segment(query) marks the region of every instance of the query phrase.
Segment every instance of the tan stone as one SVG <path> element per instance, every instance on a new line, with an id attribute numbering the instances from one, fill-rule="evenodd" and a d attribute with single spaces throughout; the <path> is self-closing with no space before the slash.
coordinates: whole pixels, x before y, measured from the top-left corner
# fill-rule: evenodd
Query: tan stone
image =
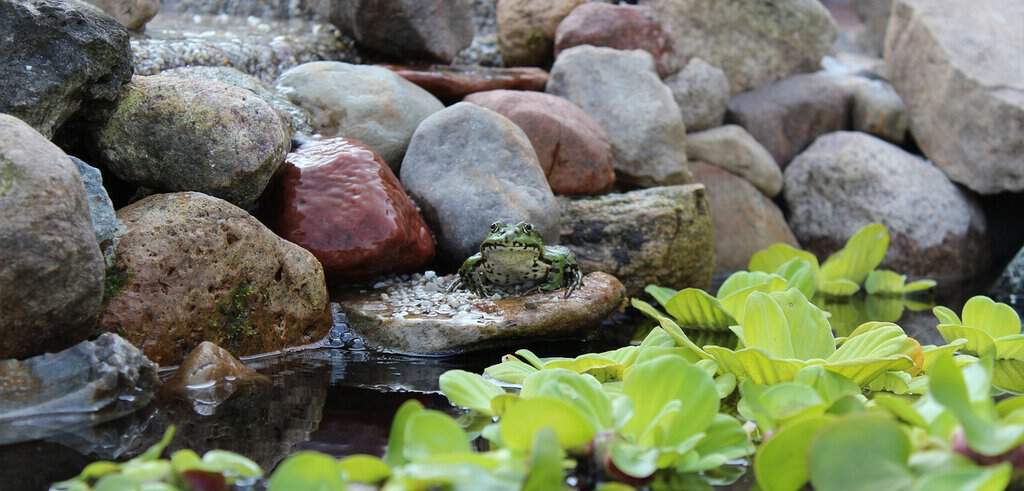
<path id="1" fill-rule="evenodd" d="M 553 45 L 557 27 L 570 12 L 586 0 L 498 0 L 496 12 L 499 48 L 506 66 L 531 65 L 543 65 L 550 61 L 553 56 Z"/>

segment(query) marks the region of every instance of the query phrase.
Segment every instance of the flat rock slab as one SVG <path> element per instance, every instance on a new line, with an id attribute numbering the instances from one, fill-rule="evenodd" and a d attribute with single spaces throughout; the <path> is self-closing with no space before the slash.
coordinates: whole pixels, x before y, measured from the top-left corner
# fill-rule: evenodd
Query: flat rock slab
<path id="1" fill-rule="evenodd" d="M 376 284 L 372 291 L 358 291 L 342 295 L 338 302 L 348 318 L 351 329 L 361 336 L 368 346 L 396 352 L 434 356 L 452 355 L 485 348 L 516 343 L 524 339 L 541 337 L 562 338 L 586 334 L 623 306 L 626 298 L 624 286 L 613 276 L 598 271 L 584 277 L 582 286 L 565 299 L 565 290 L 514 297 L 479 297 L 466 291 L 446 292 L 445 288 L 455 277 L 439 277 L 429 274 L 408 281 Z"/>
<path id="2" fill-rule="evenodd" d="M 431 93 L 446 103 L 453 103 L 472 93 L 504 89 L 509 90 L 544 91 L 548 78 L 548 73 L 541 68 L 531 67 L 497 68 L 466 65 L 382 65 L 397 74 Z"/>

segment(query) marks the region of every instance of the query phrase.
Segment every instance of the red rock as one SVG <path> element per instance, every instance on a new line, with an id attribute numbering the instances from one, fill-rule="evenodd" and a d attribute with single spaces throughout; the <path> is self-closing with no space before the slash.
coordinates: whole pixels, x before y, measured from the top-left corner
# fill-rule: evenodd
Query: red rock
<path id="1" fill-rule="evenodd" d="M 544 91 L 548 78 L 548 73 L 542 69 L 533 67 L 507 68 L 493 68 L 474 66 L 426 65 L 414 66 L 384 65 L 389 69 L 426 90 L 446 103 L 453 103 L 472 93 L 502 89 Z"/>
<path id="2" fill-rule="evenodd" d="M 559 25 L 556 31 L 554 48 L 556 57 L 563 50 L 580 45 L 589 45 L 626 50 L 640 49 L 649 52 L 656 61 L 657 71 L 662 78 L 669 76 L 680 68 L 673 64 L 674 52 L 671 39 L 665 31 L 653 12 L 643 6 L 616 5 L 601 3 L 586 3 L 574 9 Z"/>
<path id="3" fill-rule="evenodd" d="M 496 90 L 471 94 L 464 100 L 502 114 L 518 125 L 526 134 L 535 150 L 553 192 L 565 195 L 598 194 L 609 190 L 614 182 L 611 148 L 604 130 L 579 107 L 565 99 L 545 93 L 521 91 Z"/>
<path id="4" fill-rule="evenodd" d="M 329 279 L 345 281 L 364 281 L 383 274 L 413 272 L 428 264 L 434 257 L 433 239 L 417 208 L 405 192 L 396 176 L 376 152 L 352 139 L 335 138 L 310 142 L 289 154 L 276 180 L 277 208 L 274 223 L 275 231 L 284 238 L 310 251 L 320 260 Z"/>

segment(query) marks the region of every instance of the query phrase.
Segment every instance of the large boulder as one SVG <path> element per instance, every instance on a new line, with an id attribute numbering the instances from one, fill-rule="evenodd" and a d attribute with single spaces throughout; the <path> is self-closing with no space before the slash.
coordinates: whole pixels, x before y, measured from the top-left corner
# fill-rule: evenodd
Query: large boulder
<path id="1" fill-rule="evenodd" d="M 106 330 L 117 332 L 143 350 L 159 364 L 176 364 L 201 341 L 211 341 L 239 355 L 251 355 L 314 342 L 323 337 L 331 326 L 323 268 L 312 254 L 280 238 L 247 213 L 225 201 L 198 193 L 189 192 L 153 195 L 118 211 L 118 217 L 128 229 L 117 245 L 108 298 L 99 324 Z"/>
<path id="2" fill-rule="evenodd" d="M 658 73 L 662 78 L 678 71 L 677 61 L 673 55 L 672 40 L 652 11 L 648 8 L 630 5 L 615 5 L 597 2 L 583 4 L 574 9 L 559 25 L 555 35 L 554 53 L 556 58 L 561 51 L 580 45 L 602 46 L 623 50 L 637 49 L 647 51 L 655 60 Z"/>
<path id="3" fill-rule="evenodd" d="M 662 83 L 654 69 L 654 62 L 649 53 L 640 50 L 624 51 L 604 47 L 578 46 L 562 52 L 552 68 L 546 92 L 566 98 L 579 106 L 605 129 L 612 147 L 615 168 L 620 179 L 627 184 L 644 187 L 688 183 L 692 178 L 686 166 L 686 130 L 678 107 L 670 89 Z"/>
<path id="4" fill-rule="evenodd" d="M 141 31 L 150 20 L 159 12 L 161 5 L 161 0 L 85 0 L 98 7 L 127 28 L 131 30 Z"/>
<path id="5" fill-rule="evenodd" d="M 259 197 L 290 148 L 290 136 L 286 125 L 272 107 L 250 91 L 218 82 L 159 76 L 144 77 L 138 76 L 129 84 L 111 117 L 95 130 L 95 145 L 107 169 L 122 180 L 159 191 L 198 191 L 225 199 L 239 206 L 248 207 Z"/>
<path id="6" fill-rule="evenodd" d="M 728 76 L 733 94 L 757 88 L 796 73 L 815 71 L 837 36 L 837 30 L 831 16 L 818 0 L 733 1 L 711 0 L 643 0 L 639 2 L 652 8 L 666 24 L 673 37 L 675 54 L 681 66 L 692 57 L 698 57 L 724 70 Z"/>
<path id="7" fill-rule="evenodd" d="M 529 139 L 515 123 L 492 111 L 470 103 L 458 103 L 427 118 L 414 133 L 400 171 L 401 182 L 419 205 L 437 238 L 441 258 L 454 266 L 478 251 L 479 246 L 489 231 L 490 224 L 498 220 L 514 223 L 521 221 L 532 223 L 548 243 L 557 243 L 559 230 L 559 208 Z"/>
<path id="8" fill-rule="evenodd" d="M 670 88 L 680 110 L 687 131 L 692 132 L 716 127 L 721 125 L 725 116 L 730 97 L 729 82 L 723 71 L 698 58 L 693 58 L 682 70 L 665 79 L 665 84 Z"/>
<path id="9" fill-rule="evenodd" d="M 582 272 L 603 271 L 618 277 L 630 296 L 639 296 L 647 285 L 654 284 L 679 289 L 688 287 L 709 288 L 715 263 L 711 211 L 703 185 L 684 185 L 652 188 L 589 198 L 561 199 L 563 220 L 561 242 L 575 253 Z"/>
<path id="10" fill-rule="evenodd" d="M 552 59 L 553 45 L 557 28 L 565 17 L 586 0 L 498 0 L 496 12 L 498 45 L 504 62 L 506 66 L 529 65 L 545 65 Z"/>
<path id="11" fill-rule="evenodd" d="M 898 0 L 893 4 L 885 51 L 887 70 L 892 83 L 904 100 L 909 111 L 912 133 L 924 153 L 954 181 L 982 194 L 1024 191 L 1024 79 L 1022 75 L 1021 48 L 1024 43 L 1024 3 L 1016 0 L 983 0 L 968 2 L 957 0 Z"/>
<path id="12" fill-rule="evenodd" d="M 0 359 L 29 357 L 47 351 L 58 351 L 94 335 L 93 324 L 101 305 L 103 294 L 104 264 L 92 226 L 86 192 L 74 163 L 62 151 L 25 123 L 11 116 L 0 114 L 0 313 Z"/>
<path id="13" fill-rule="evenodd" d="M 294 103 L 310 112 L 314 129 L 323 136 L 356 139 L 377 151 L 396 172 L 413 134 L 419 124 L 430 115 L 445 107 L 438 99 L 423 89 L 385 68 L 336 62 L 312 62 L 295 67 L 282 74 L 277 83 L 278 89 Z"/>
<path id="14" fill-rule="evenodd" d="M 434 60 L 447 63 L 452 61 L 456 54 L 471 43 L 475 29 L 472 20 L 472 0 L 348 0 L 330 2 L 331 9 L 330 16 L 331 22 L 350 35 L 362 46 L 385 56 L 402 60 Z"/>
<path id="15" fill-rule="evenodd" d="M 20 118 L 48 138 L 71 116 L 83 106 L 93 102 L 114 100 L 119 94 L 121 87 L 132 78 L 132 58 L 129 48 L 129 37 L 125 28 L 99 10 L 76 1 L 58 0 L 0 0 L 0 59 L 0 111 Z"/>
<path id="16" fill-rule="evenodd" d="M 779 194 L 783 185 L 783 177 L 780 168 L 766 149 L 741 127 L 733 125 L 728 125 L 688 135 L 688 152 L 693 160 L 702 161 L 724 169 L 747 180 L 768 197 L 772 198 Z"/>
<path id="17" fill-rule="evenodd" d="M 758 251 L 778 242 L 799 246 L 781 211 L 775 204 L 749 182 L 725 169 L 695 161 L 692 165 L 696 180 L 705 185 L 714 226 L 715 262 L 715 272 L 729 272 L 747 269 L 750 257 Z"/>
<path id="18" fill-rule="evenodd" d="M 520 91 L 497 90 L 472 94 L 466 97 L 465 101 L 485 107 L 505 116 L 518 125 L 525 132 L 537 154 L 541 166 L 554 193 L 570 195 L 579 194 L 596 194 L 609 190 L 614 182 L 611 148 L 604 130 L 576 105 L 562 98 L 544 93 Z"/>
<path id="19" fill-rule="evenodd" d="M 289 155 L 273 186 L 276 195 L 273 228 L 282 237 L 312 252 L 322 264 L 329 280 L 364 281 L 383 274 L 416 272 L 434 258 L 434 243 L 430 231 L 395 175 L 379 156 L 369 148 L 355 141 L 336 138 L 319 141 L 310 141 Z"/>
<path id="20" fill-rule="evenodd" d="M 861 227 L 877 221 L 887 227 L 891 236 L 889 253 L 882 265 L 903 273 L 953 279 L 967 277 L 986 269 L 988 245 L 985 219 L 979 204 L 972 196 L 955 185 L 937 168 L 928 162 L 880 139 L 859 132 L 838 132 L 822 136 L 786 169 L 784 195 L 790 211 L 790 224 L 802 245 L 822 258 L 836 251 Z"/>

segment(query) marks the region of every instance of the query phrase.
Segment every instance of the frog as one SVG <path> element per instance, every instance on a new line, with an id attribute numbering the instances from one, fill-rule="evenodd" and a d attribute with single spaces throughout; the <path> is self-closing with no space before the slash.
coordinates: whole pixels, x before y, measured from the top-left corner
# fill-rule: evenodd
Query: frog
<path id="1" fill-rule="evenodd" d="M 525 222 L 509 224 L 498 221 L 490 225 L 490 231 L 481 244 L 478 252 L 465 260 L 458 271 L 458 276 L 449 286 L 449 292 L 463 287 L 479 296 L 490 296 L 497 293 L 521 295 L 567 289 L 564 298 L 568 298 L 578 288 L 582 286 L 582 276 L 574 253 L 564 246 L 546 245 L 541 235 L 532 224 Z"/>

